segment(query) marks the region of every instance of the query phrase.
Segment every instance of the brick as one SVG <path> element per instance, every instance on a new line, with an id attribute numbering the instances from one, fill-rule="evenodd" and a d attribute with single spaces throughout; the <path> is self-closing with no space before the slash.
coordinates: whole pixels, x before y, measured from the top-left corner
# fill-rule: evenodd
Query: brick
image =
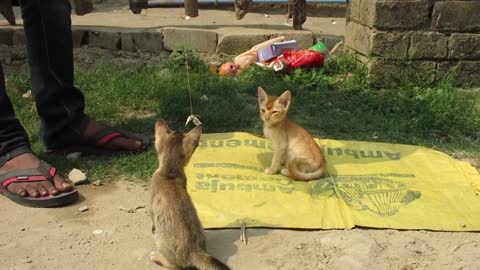
<path id="1" fill-rule="evenodd" d="M 13 29 L 7 28 L 0 28 L 0 44 L 3 45 L 12 46 L 13 44 Z"/>
<path id="2" fill-rule="evenodd" d="M 375 7 L 375 14 L 373 22 L 373 26 L 381 30 L 396 29 L 422 29 L 428 27 L 430 22 L 429 18 L 430 12 L 430 1 L 426 0 L 413 0 L 391 1 L 377 1 Z"/>
<path id="3" fill-rule="evenodd" d="M 216 47 L 217 43 L 217 33 L 213 31 L 203 30 L 198 29 L 178 28 L 174 28 L 168 27 L 163 29 L 163 37 L 164 45 L 165 49 L 170 50 L 174 50 L 183 49 L 184 47 L 197 50 L 197 51 L 211 53 L 215 52 Z"/>
<path id="4" fill-rule="evenodd" d="M 375 86 L 379 87 L 386 86 L 397 85 L 406 80 L 418 84 L 429 84 L 435 82 L 436 63 L 432 61 L 423 61 L 399 62 L 374 59 L 369 62 L 367 66 L 370 80 Z"/>
<path id="5" fill-rule="evenodd" d="M 163 50 L 163 36 L 161 30 L 155 30 L 153 31 L 126 32 L 121 32 L 121 49 L 125 51 L 137 52 L 138 51 L 145 51 L 153 53 L 158 53 Z"/>
<path id="6" fill-rule="evenodd" d="M 121 46 L 121 44 L 120 33 L 115 31 L 90 31 L 88 34 L 88 45 L 91 47 L 95 47 L 113 50 L 119 50 Z"/>
<path id="7" fill-rule="evenodd" d="M 401 32 L 397 33 L 389 32 L 374 32 L 372 36 L 371 48 L 370 55 L 375 56 L 379 56 L 394 59 L 406 59 L 409 43 L 409 38 L 408 34 Z"/>
<path id="8" fill-rule="evenodd" d="M 480 31 L 480 1 L 444 1 L 440 2 L 436 2 L 433 9 L 432 20 L 434 29 L 439 31 L 452 32 L 452 31 L 459 32 L 469 32 Z"/>
<path id="9" fill-rule="evenodd" d="M 412 34 L 410 46 L 409 51 L 409 55 L 410 59 L 433 59 L 431 58 L 440 59 L 447 59 L 447 42 L 448 38 L 443 34 L 435 32 L 417 32 Z"/>
<path id="10" fill-rule="evenodd" d="M 359 53 L 364 55 L 368 55 L 370 50 L 372 30 L 369 28 L 353 22 L 349 22 L 346 26 L 345 39 L 345 46 Z"/>
<path id="11" fill-rule="evenodd" d="M 452 34 L 449 39 L 449 54 L 450 58 L 455 59 L 480 59 L 480 34 Z"/>
<path id="12" fill-rule="evenodd" d="M 441 79 L 448 75 L 452 75 L 454 85 L 459 86 L 480 86 L 480 76 L 477 75 L 480 74 L 480 61 L 455 61 L 453 62 L 443 62 L 438 64 L 438 69 L 437 80 Z"/>

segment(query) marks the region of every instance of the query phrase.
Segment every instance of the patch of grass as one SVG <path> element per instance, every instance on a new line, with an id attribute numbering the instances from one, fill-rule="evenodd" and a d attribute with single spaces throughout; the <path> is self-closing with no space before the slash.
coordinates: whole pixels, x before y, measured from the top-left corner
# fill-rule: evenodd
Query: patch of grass
<path id="1" fill-rule="evenodd" d="M 76 73 L 76 83 L 85 93 L 88 114 L 97 120 L 135 131 L 153 135 L 153 126 L 156 118 L 163 117 L 173 129 L 185 131 L 184 123 L 190 113 L 189 78 L 191 89 L 193 113 L 201 116 L 205 133 L 217 132 L 244 131 L 261 134 L 261 122 L 259 118 L 256 96 L 258 86 L 263 86 L 269 94 L 280 94 L 287 89 L 293 92 L 293 101 L 290 111 L 290 118 L 303 125 L 317 136 L 335 139 L 362 140 L 423 145 L 451 153 L 459 151 L 480 161 L 480 91 L 455 89 L 447 78 L 437 86 L 419 85 L 406 81 L 399 86 L 380 89 L 371 87 L 364 66 L 358 63 L 352 55 L 342 54 L 327 63 L 323 69 L 295 70 L 287 74 L 275 74 L 255 66 L 236 78 L 224 78 L 209 72 L 206 65 L 197 54 L 187 51 L 190 72 L 187 77 L 185 59 L 183 53 L 173 53 L 165 63 L 153 66 L 127 67 L 117 66 L 108 61 L 98 64 L 95 68 Z M 65 171 L 74 167 L 85 169 L 92 179 L 110 180 L 118 178 L 134 180 L 148 180 L 156 165 L 156 158 L 153 149 L 147 153 L 137 155 L 114 158 L 89 157 L 72 164 L 64 159 L 50 160 Z M 35 150 L 41 150 L 41 145 L 38 136 L 39 122 L 31 100 L 26 100 L 16 93 L 10 92 L 19 117 L 29 133 Z M 26 74 L 17 73 L 9 76 L 9 80 L 18 90 L 27 91 L 31 86 Z"/>

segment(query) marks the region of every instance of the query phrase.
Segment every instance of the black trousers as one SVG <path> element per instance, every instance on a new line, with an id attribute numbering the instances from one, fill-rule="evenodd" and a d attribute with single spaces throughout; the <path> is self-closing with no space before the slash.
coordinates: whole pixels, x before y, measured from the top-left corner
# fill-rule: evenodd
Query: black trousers
<path id="1" fill-rule="evenodd" d="M 74 87 L 73 47 L 70 16 L 71 12 L 71 7 L 68 0 L 19 0 L 23 19 L 27 50 L 32 82 L 32 93 L 36 103 L 36 107 L 41 120 L 40 136 L 46 148 L 60 148 L 78 139 L 88 123 L 88 119 L 84 113 L 84 97 L 81 91 Z M 15 116 L 12 105 L 6 93 L 3 71 L 0 66 L 0 160 L 16 149 L 30 149 L 28 137 L 20 122 Z"/>

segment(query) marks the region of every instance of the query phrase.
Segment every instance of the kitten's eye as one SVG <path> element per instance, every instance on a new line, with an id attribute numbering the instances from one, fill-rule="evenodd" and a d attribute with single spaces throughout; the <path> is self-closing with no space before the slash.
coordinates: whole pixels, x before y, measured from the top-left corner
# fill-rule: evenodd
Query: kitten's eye
<path id="1" fill-rule="evenodd" d="M 261 112 L 264 113 L 265 113 L 265 109 L 261 109 Z"/>
<path id="2" fill-rule="evenodd" d="M 274 114 L 278 113 L 278 111 L 272 111 L 272 114 Z"/>

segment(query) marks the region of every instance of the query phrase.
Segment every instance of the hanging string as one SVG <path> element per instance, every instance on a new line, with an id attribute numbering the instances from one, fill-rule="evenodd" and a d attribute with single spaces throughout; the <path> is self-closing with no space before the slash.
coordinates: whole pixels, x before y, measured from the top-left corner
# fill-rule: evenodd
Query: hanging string
<path id="1" fill-rule="evenodd" d="M 184 54 L 185 62 L 187 77 L 187 85 L 189 93 L 190 109 L 190 114 L 187 119 L 185 125 L 186 127 L 191 120 L 195 125 L 196 126 L 198 126 L 202 124 L 200 120 L 198 115 L 194 115 L 193 112 L 193 108 L 192 97 L 190 79 L 190 74 L 189 69 L 190 69 L 188 61 L 188 57 L 186 48 L 185 46 L 183 52 Z"/>
<path id="2" fill-rule="evenodd" d="M 193 110 L 192 99 L 191 88 L 189 72 L 190 66 L 189 68 L 188 58 L 186 50 L 186 48 L 184 48 L 184 52 L 185 62 L 187 77 L 187 85 L 189 93 L 190 109 L 190 115 L 193 115 Z"/>

